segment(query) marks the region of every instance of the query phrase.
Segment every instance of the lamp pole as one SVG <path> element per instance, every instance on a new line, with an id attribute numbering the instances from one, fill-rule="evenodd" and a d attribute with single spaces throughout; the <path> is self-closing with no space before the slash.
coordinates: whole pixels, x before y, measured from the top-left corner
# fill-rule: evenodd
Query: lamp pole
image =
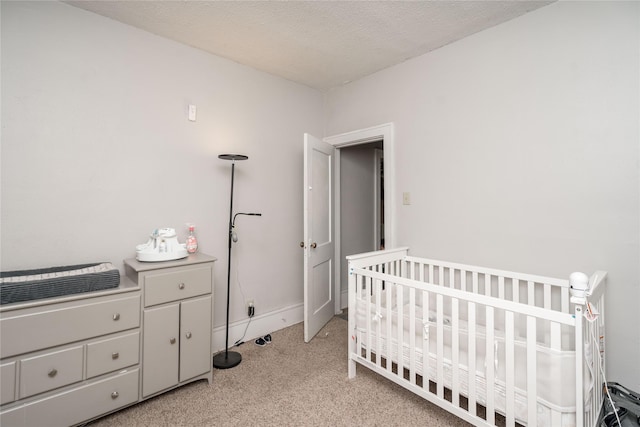
<path id="1" fill-rule="evenodd" d="M 235 154 L 223 154 L 218 157 L 224 160 L 232 160 L 231 171 L 231 183 L 230 206 L 228 238 L 228 260 L 226 318 L 226 326 L 225 351 L 219 353 L 213 357 L 213 367 L 220 369 L 227 369 L 235 367 L 242 361 L 242 357 L 240 353 L 229 350 L 229 318 L 230 296 L 231 259 L 232 251 L 233 216 L 233 196 L 234 184 L 235 160 L 248 160 L 247 156 Z"/>

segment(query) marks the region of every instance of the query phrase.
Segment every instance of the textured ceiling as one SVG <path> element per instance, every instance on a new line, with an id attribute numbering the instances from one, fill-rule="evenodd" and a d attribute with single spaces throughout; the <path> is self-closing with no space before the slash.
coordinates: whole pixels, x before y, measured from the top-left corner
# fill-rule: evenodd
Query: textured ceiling
<path id="1" fill-rule="evenodd" d="M 506 1 L 485 0 L 481 1 L 444 0 L 434 1 L 158 1 L 151 0 L 131 1 L 81 0 L 64 2 L 69 4 L 266 72 L 321 90 L 326 90 L 360 78 L 425 53 L 553 2 L 516 0 Z"/>

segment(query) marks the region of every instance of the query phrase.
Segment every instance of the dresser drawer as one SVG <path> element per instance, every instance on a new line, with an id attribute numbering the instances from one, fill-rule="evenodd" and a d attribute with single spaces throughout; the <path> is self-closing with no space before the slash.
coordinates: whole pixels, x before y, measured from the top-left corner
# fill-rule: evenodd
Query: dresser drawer
<path id="1" fill-rule="evenodd" d="M 30 396 L 80 381 L 82 380 L 83 366 L 83 346 L 78 346 L 67 349 L 20 360 L 20 398 L 24 398 Z"/>
<path id="2" fill-rule="evenodd" d="M 25 426 L 69 426 L 83 422 L 100 414 L 104 414 L 138 401 L 138 385 L 139 371 L 135 369 L 130 371 L 125 371 L 115 376 L 95 382 L 25 405 L 24 412 Z"/>
<path id="3" fill-rule="evenodd" d="M 38 311 L 26 310 L 16 310 L 0 320 L 0 332 L 2 336 L 2 345 L 0 352 L 2 358 L 51 347 L 134 328 L 140 326 L 140 295 L 137 293 L 130 296 L 117 298 L 109 297 L 104 297 L 70 303 L 53 304 L 42 308 Z"/>
<path id="4" fill-rule="evenodd" d="M 140 333 L 136 332 L 116 337 L 93 342 L 87 345 L 87 378 L 91 378 L 106 373 L 137 364 L 139 360 Z"/>
<path id="5" fill-rule="evenodd" d="M 188 269 L 181 269 L 173 271 L 162 271 L 151 273 L 146 275 L 144 283 L 145 299 L 145 307 L 183 299 L 201 295 L 207 294 L 212 292 L 212 271 L 211 267 L 196 267 Z"/>
<path id="6" fill-rule="evenodd" d="M 0 404 L 4 404 L 15 400 L 15 391 L 16 369 L 16 361 L 0 365 Z"/>
<path id="7" fill-rule="evenodd" d="M 11 408 L 5 411 L 0 412 L 0 426 L 5 427 L 25 427 L 24 418 L 24 406 L 19 406 Z"/>

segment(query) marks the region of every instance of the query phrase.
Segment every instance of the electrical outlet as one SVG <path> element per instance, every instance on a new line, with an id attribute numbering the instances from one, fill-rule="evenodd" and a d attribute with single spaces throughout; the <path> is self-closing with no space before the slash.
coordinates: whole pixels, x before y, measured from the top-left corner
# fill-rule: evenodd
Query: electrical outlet
<path id="1" fill-rule="evenodd" d="M 247 303 L 247 311 L 248 317 L 253 317 L 255 313 L 254 301 L 252 300 L 248 300 Z"/>
<path id="2" fill-rule="evenodd" d="M 403 192 L 403 205 L 409 205 L 411 204 L 411 200 L 410 193 L 408 192 Z"/>

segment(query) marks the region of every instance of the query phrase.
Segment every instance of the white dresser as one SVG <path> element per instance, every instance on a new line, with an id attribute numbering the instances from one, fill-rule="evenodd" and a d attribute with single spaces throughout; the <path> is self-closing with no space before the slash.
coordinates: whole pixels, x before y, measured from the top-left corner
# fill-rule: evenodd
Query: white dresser
<path id="1" fill-rule="evenodd" d="M 118 288 L 111 290 L 2 306 L 0 314 L 0 366 L 1 402 L 0 425 L 5 426 L 66 426 L 76 424 L 138 401 L 140 361 L 140 315 L 141 293 L 139 288 L 129 281 Z"/>
<path id="2" fill-rule="evenodd" d="M 83 423 L 195 380 L 206 379 L 212 382 L 213 267 L 215 258 L 202 254 L 194 254 L 182 260 L 143 264 L 133 259 L 125 260 L 126 276 L 122 277 L 120 286 L 116 289 L 0 306 L 0 423 L 3 427 L 18 426 L 69 426 Z"/>
<path id="3" fill-rule="evenodd" d="M 126 275 L 141 287 L 143 295 L 142 307 L 142 362 L 141 397 L 146 398 L 191 381 L 202 379 L 212 380 L 213 280 L 213 267 L 215 258 L 198 253 L 183 260 L 154 263 L 140 262 L 134 259 L 125 260 Z"/>

